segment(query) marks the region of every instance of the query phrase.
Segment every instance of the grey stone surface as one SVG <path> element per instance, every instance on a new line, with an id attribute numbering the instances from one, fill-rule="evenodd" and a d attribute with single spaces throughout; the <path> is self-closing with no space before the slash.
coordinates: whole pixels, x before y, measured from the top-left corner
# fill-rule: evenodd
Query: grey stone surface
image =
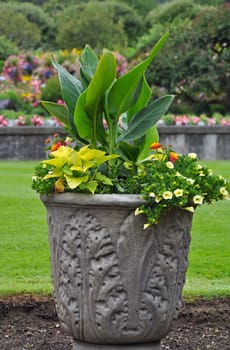
<path id="1" fill-rule="evenodd" d="M 148 344 L 141 344 L 127 345 L 121 344 L 123 345 L 111 345 L 93 344 L 85 343 L 77 341 L 75 341 L 73 345 L 73 350 L 161 350 L 160 342 Z"/>
<path id="2" fill-rule="evenodd" d="M 187 153 L 194 152 L 198 154 L 199 158 L 205 160 L 226 159 L 230 159 L 230 126 L 223 127 L 219 126 L 215 126 L 207 127 L 203 126 L 199 127 L 195 126 L 169 126 L 159 126 L 160 142 L 166 145 L 171 144 L 178 153 Z M 25 160 L 38 160 L 46 158 L 45 149 L 45 142 L 46 138 L 57 132 L 62 135 L 65 135 L 62 128 L 30 127 L 2 127 L 0 130 L 0 159 Z"/>
<path id="3" fill-rule="evenodd" d="M 54 292 L 59 319 L 65 331 L 78 341 L 96 344 L 139 344 L 159 342 L 162 338 L 166 336 L 181 306 L 181 295 L 188 263 L 187 259 L 190 241 L 190 233 L 192 218 L 192 214 L 186 211 L 174 209 L 162 218 L 157 225 L 151 226 L 148 230 L 143 230 L 143 224 L 147 221 L 143 215 L 134 216 L 134 211 L 143 201 L 136 195 L 81 195 L 71 193 L 46 196 L 40 196 L 46 207 L 50 241 L 52 273 L 54 285 Z M 109 196 L 111 201 L 108 206 Z M 88 349 L 83 347 L 78 349 Z"/>

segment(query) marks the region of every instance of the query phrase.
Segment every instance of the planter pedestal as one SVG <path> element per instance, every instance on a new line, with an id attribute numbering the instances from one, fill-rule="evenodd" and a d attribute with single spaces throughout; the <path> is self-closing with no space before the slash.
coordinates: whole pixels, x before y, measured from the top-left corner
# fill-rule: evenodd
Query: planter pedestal
<path id="1" fill-rule="evenodd" d="M 148 344 L 150 343 L 144 344 L 124 345 L 125 344 L 119 345 L 106 345 L 96 344 L 92 344 L 76 341 L 74 341 L 73 348 L 73 350 L 160 350 L 162 349 L 160 343 L 160 342 L 154 343 Z"/>
<path id="2" fill-rule="evenodd" d="M 177 315 L 181 305 L 181 297 L 188 263 L 187 259 L 190 242 L 190 232 L 192 220 L 192 214 L 184 210 L 174 209 L 161 217 L 158 224 L 143 230 L 143 226 L 147 218 L 143 215 L 134 215 L 135 209 L 144 203 L 140 196 L 134 195 L 93 195 L 67 193 L 41 197 L 48 213 L 49 236 L 54 294 L 57 312 L 61 325 L 74 340 L 74 350 L 161 350 L 160 340 L 167 335 L 173 322 Z"/>

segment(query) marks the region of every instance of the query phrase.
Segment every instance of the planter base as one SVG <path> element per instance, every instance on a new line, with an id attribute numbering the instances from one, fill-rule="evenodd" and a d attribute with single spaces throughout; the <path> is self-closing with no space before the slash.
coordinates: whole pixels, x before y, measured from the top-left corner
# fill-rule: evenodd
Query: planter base
<path id="1" fill-rule="evenodd" d="M 120 344 L 112 345 L 108 344 L 106 345 L 98 344 L 94 344 L 76 341 L 74 341 L 73 348 L 73 350 L 160 350 L 162 349 L 160 343 L 160 342 L 153 343 L 137 344 Z"/>

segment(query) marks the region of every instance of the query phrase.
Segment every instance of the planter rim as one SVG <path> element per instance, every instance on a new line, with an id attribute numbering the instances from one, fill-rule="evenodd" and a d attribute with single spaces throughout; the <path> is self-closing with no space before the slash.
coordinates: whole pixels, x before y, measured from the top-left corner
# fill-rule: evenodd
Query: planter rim
<path id="1" fill-rule="evenodd" d="M 145 204 L 145 200 L 140 197 L 142 196 L 135 194 L 98 194 L 74 193 L 52 193 L 54 194 L 41 195 L 40 198 L 42 202 L 46 205 L 61 206 L 69 205 L 76 206 L 96 206 L 117 207 L 121 207 L 136 208 L 141 205 Z"/>

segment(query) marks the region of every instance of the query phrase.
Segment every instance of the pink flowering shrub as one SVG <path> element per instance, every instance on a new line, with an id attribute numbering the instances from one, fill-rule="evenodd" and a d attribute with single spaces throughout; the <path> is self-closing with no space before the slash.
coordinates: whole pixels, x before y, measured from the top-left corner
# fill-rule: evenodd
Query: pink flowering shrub
<path id="1" fill-rule="evenodd" d="M 0 115 L 0 127 L 8 126 L 8 120 L 6 118 L 5 119 L 3 115 Z"/>

